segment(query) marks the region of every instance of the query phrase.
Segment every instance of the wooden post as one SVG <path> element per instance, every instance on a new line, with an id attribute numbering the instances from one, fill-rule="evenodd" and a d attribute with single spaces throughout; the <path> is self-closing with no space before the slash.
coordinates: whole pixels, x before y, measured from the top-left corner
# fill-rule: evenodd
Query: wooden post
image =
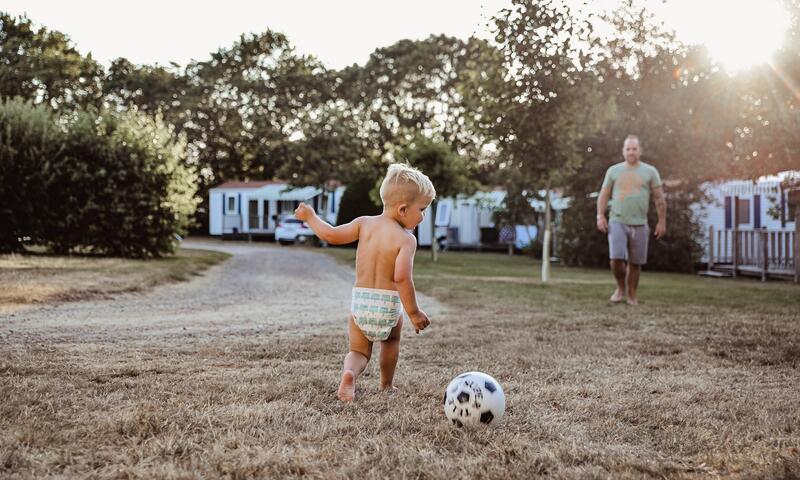
<path id="1" fill-rule="evenodd" d="M 709 227 L 709 249 L 707 267 L 707 271 L 712 271 L 714 267 L 714 229 L 713 225 Z"/>
<path id="2" fill-rule="evenodd" d="M 794 264 L 794 283 L 796 284 L 800 283 L 800 191 L 795 192 L 795 224 L 794 247 L 794 256 L 793 260 Z"/>
<path id="3" fill-rule="evenodd" d="M 541 283 L 548 283 L 550 276 L 550 253 L 551 231 L 550 190 L 547 188 L 545 203 L 545 230 L 543 238 L 543 248 L 541 272 Z"/>
<path id="4" fill-rule="evenodd" d="M 739 217 L 739 213 L 738 196 L 733 196 L 733 215 L 732 246 L 732 276 L 736 279 L 739 262 L 739 237 L 738 233 Z"/>
<path id="5" fill-rule="evenodd" d="M 433 201 L 430 206 L 431 210 L 431 252 L 432 261 L 437 263 L 438 259 L 438 244 L 436 236 L 436 221 L 435 223 L 437 201 Z"/>
<path id="6" fill-rule="evenodd" d="M 761 238 L 762 268 L 762 282 L 766 282 L 767 280 L 769 264 L 768 244 L 769 234 L 765 228 L 761 233 Z"/>

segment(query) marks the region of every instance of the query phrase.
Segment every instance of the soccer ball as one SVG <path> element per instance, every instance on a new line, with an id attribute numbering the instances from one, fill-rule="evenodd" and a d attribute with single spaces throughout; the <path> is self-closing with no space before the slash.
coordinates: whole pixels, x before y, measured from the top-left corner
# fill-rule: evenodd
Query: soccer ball
<path id="1" fill-rule="evenodd" d="M 446 417 L 454 424 L 459 426 L 484 424 L 489 425 L 496 425 L 505 412 L 505 396 L 502 388 L 498 382 L 489 375 L 479 372 L 467 372 L 456 377 L 447 386 L 444 397 L 444 409 Z"/>

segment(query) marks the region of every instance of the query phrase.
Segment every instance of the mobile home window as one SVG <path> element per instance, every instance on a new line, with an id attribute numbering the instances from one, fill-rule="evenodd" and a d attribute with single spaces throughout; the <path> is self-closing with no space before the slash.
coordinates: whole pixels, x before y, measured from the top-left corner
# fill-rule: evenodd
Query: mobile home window
<path id="1" fill-rule="evenodd" d="M 228 206 L 227 210 L 232 212 L 233 211 L 235 210 L 235 197 L 229 197 L 228 200 Z"/>
<path id="2" fill-rule="evenodd" d="M 750 199 L 739 199 L 738 204 L 738 224 L 748 224 L 751 222 L 750 213 Z"/>

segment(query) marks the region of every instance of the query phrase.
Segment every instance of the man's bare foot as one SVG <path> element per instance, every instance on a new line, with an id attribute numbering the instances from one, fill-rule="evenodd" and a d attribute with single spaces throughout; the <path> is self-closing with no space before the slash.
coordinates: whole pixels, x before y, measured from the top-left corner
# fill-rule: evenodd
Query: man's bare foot
<path id="1" fill-rule="evenodd" d="M 635 298 L 628 298 L 627 303 L 628 305 L 632 305 L 634 306 L 638 305 L 638 300 Z"/>
<path id="2" fill-rule="evenodd" d="M 350 370 L 345 370 L 342 375 L 341 382 L 337 393 L 337 397 L 344 402 L 351 402 L 354 400 L 355 390 L 355 380 L 354 373 Z"/>
<path id="3" fill-rule="evenodd" d="M 611 303 L 620 303 L 624 300 L 624 296 L 620 290 L 616 289 L 615 291 L 609 299 L 610 304 Z"/>
<path id="4" fill-rule="evenodd" d="M 384 386 L 386 385 L 381 385 L 380 389 L 383 393 L 392 394 L 398 392 L 398 388 L 392 385 Z"/>

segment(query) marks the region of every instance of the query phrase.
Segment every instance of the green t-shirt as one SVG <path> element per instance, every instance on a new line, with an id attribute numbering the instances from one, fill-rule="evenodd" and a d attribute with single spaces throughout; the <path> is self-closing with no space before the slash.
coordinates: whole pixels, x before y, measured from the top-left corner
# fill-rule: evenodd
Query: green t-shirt
<path id="1" fill-rule="evenodd" d="M 649 164 L 639 161 L 637 167 L 629 167 L 624 161 L 608 168 L 601 188 L 612 187 L 612 194 L 610 204 L 611 209 L 610 220 L 629 225 L 647 225 L 647 215 L 651 189 L 660 187 L 662 183 L 657 169 Z"/>

